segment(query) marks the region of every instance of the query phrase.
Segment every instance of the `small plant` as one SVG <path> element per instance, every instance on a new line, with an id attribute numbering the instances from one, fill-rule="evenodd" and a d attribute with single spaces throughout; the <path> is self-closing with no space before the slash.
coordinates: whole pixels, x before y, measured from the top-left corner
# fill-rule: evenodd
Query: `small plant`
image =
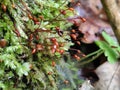
<path id="1" fill-rule="evenodd" d="M 107 58 L 107 59 L 110 63 L 114 63 L 118 61 L 119 60 L 120 52 L 120 47 L 116 40 L 114 39 L 104 31 L 100 34 L 102 35 L 102 39 L 100 40 L 95 41 L 96 45 L 100 48 L 96 51 L 91 53 L 80 59 L 80 60 L 77 66 L 81 66 L 82 64 L 82 66 L 91 62 L 94 60 L 96 60 L 100 55 L 104 54 Z"/>
<path id="2" fill-rule="evenodd" d="M 114 40 L 116 39 L 114 39 L 108 35 L 104 30 L 102 33 L 102 35 L 104 40 L 102 40 L 96 41 L 96 44 L 101 48 L 99 49 L 103 50 L 104 54 L 107 58 L 110 63 L 114 63 L 114 62 L 118 61 L 118 60 L 120 53 L 120 47 L 118 43 L 116 43 L 118 42 Z"/>

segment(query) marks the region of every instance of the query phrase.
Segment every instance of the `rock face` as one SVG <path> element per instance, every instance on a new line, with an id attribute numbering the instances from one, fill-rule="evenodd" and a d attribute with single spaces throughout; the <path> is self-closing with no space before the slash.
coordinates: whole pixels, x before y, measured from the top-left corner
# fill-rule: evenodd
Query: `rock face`
<path id="1" fill-rule="evenodd" d="M 82 84 L 81 88 L 78 89 L 81 90 L 120 90 L 120 62 L 115 62 L 117 63 L 112 64 L 108 62 L 105 62 L 105 63 L 98 67 L 95 71 L 99 78 L 99 81 L 94 84 L 93 86 L 91 85 L 89 80 L 87 80 Z"/>
<path id="2" fill-rule="evenodd" d="M 87 80 L 82 84 L 81 88 L 77 89 L 80 90 L 95 90 L 93 86 L 91 85 L 89 80 Z"/>
<path id="3" fill-rule="evenodd" d="M 101 65 L 101 66 L 97 68 L 95 72 L 96 72 L 99 78 L 99 80 L 96 84 L 95 82 L 95 86 L 94 84 L 95 88 L 94 86 L 95 90 L 120 90 L 120 62 L 119 62 L 112 64 L 108 62 L 105 63 Z"/>

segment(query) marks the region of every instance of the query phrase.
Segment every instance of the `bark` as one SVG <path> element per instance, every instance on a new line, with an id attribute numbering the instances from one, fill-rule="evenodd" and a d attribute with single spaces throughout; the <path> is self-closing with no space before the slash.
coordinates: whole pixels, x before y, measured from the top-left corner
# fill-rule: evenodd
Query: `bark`
<path id="1" fill-rule="evenodd" d="M 112 27 L 114 32 L 119 44 L 120 44 L 120 0 L 101 0 L 102 3 L 105 11 L 107 15 Z"/>

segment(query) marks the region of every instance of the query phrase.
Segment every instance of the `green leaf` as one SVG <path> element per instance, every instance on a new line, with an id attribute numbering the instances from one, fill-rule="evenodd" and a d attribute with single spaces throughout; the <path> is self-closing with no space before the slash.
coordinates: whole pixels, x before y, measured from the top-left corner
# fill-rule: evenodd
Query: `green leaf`
<path id="1" fill-rule="evenodd" d="M 103 30 L 102 35 L 107 42 L 108 42 L 110 46 L 118 46 L 117 40 L 116 42 L 110 35 L 109 35 L 105 32 Z"/>
<path id="2" fill-rule="evenodd" d="M 120 52 L 120 46 L 118 47 L 117 48 L 118 52 Z"/>
<path id="3" fill-rule="evenodd" d="M 103 41 L 96 41 L 96 43 L 104 52 L 105 56 L 107 56 L 109 62 L 112 63 L 116 62 L 118 60 L 119 54 L 117 53 L 115 49 L 112 48 L 108 45 L 109 44 Z"/>

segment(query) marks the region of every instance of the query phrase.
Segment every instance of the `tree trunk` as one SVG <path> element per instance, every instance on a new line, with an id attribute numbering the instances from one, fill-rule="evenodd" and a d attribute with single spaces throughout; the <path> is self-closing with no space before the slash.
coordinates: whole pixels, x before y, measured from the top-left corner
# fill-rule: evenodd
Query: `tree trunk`
<path id="1" fill-rule="evenodd" d="M 120 44 L 120 10 L 119 12 L 120 6 L 120 0 L 101 0 L 102 3 L 105 11 L 107 15 L 112 27 L 117 39 L 119 44 Z"/>

